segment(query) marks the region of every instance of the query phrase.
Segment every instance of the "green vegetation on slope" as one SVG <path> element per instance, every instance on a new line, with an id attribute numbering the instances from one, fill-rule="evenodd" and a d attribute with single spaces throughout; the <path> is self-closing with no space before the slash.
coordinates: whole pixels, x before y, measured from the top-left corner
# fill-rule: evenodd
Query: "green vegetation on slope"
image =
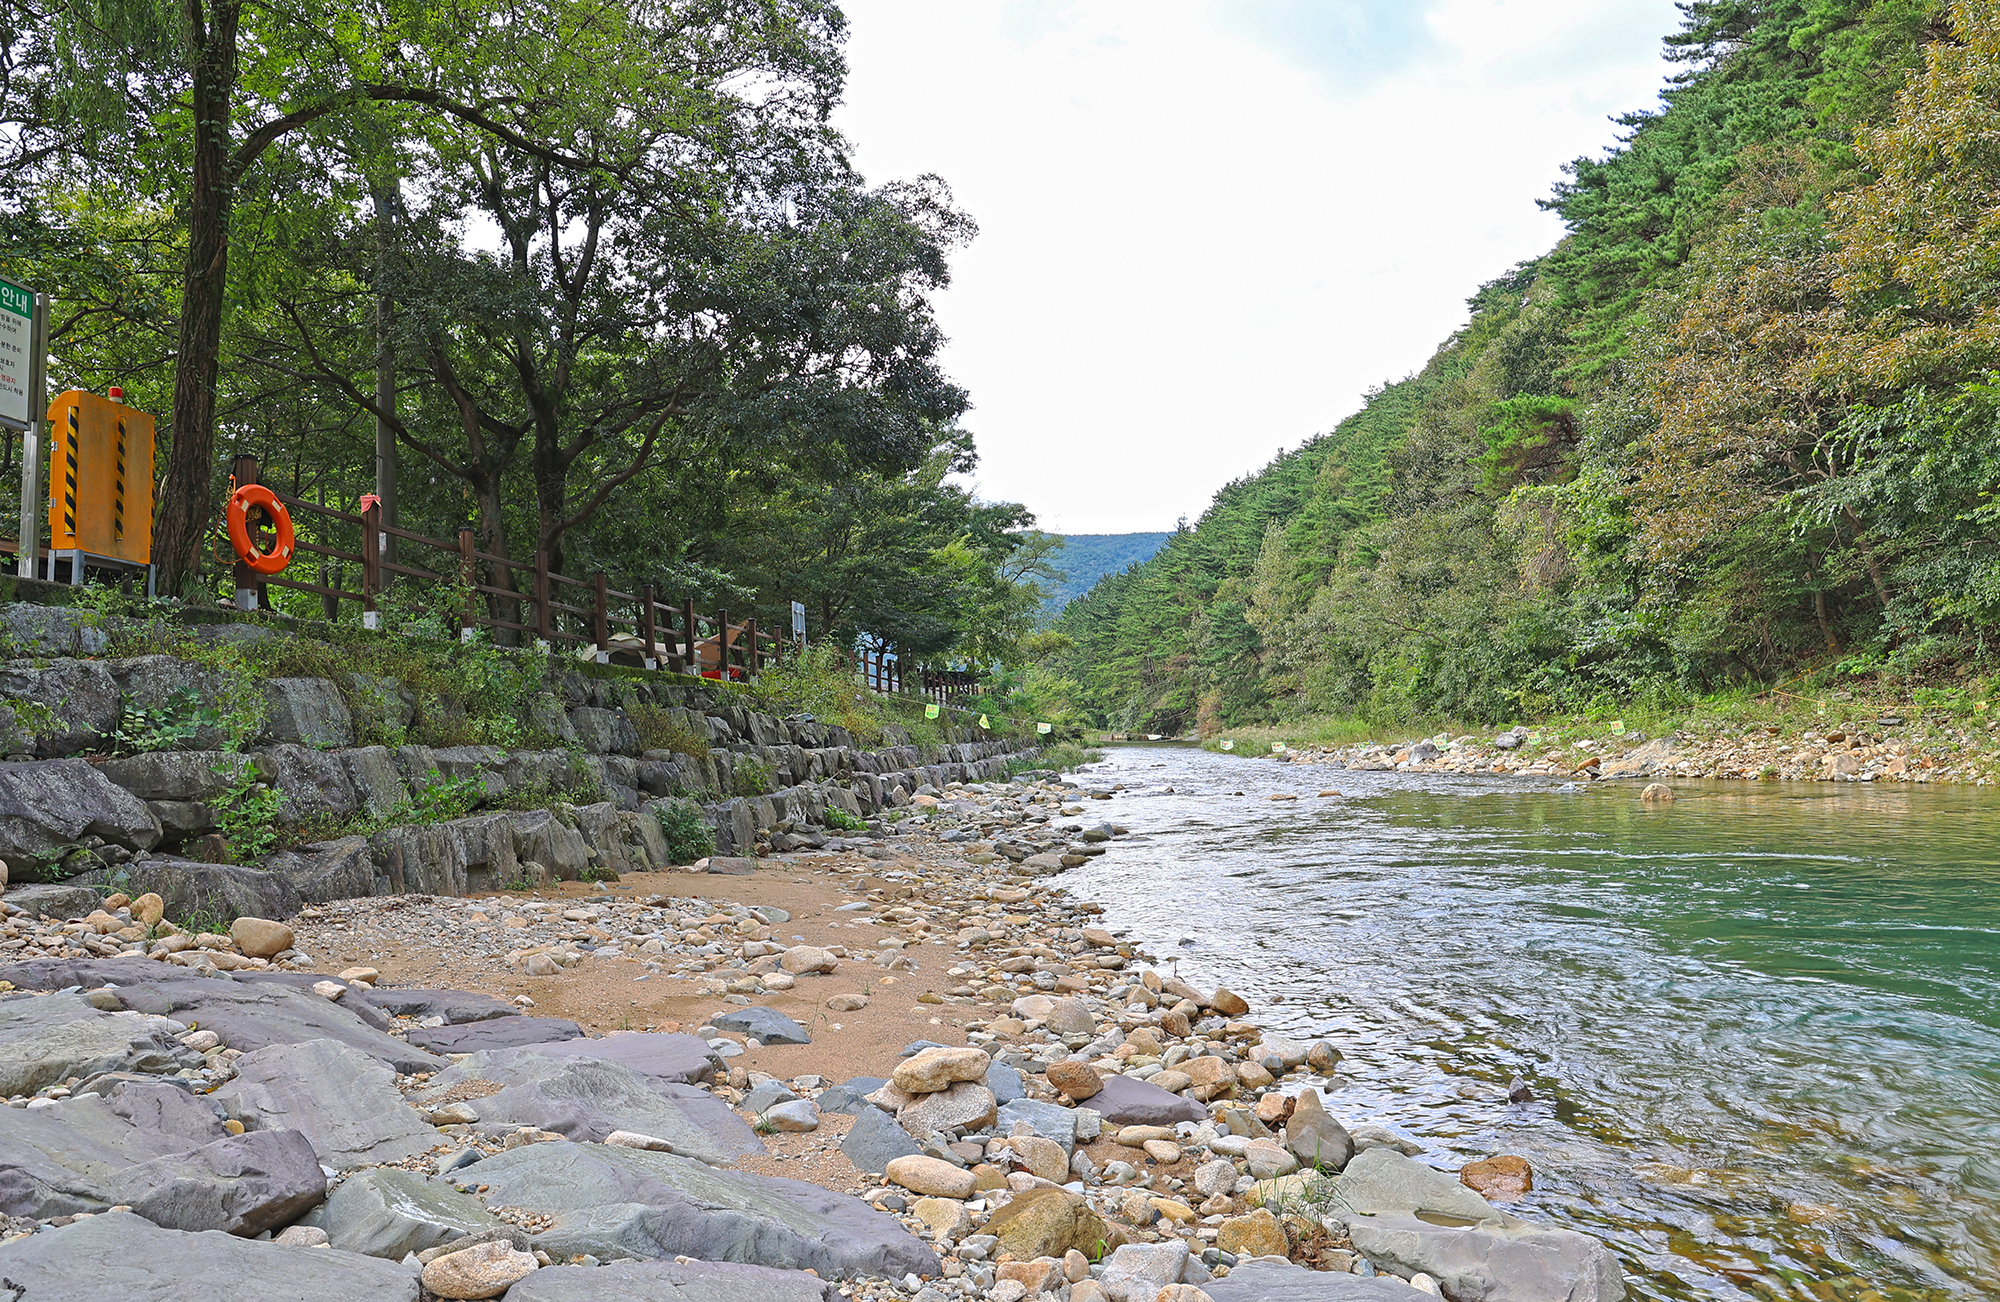
<path id="1" fill-rule="evenodd" d="M 1057 615 L 1073 600 L 1091 589 L 1105 576 L 1122 572 L 1151 558 L 1172 535 L 1165 532 L 1151 533 L 1059 535 L 1063 547 L 1051 560 L 1059 566 L 1063 577 L 1049 585 L 1051 592 L 1043 607 L 1049 616 Z"/>
<path id="2" fill-rule="evenodd" d="M 1667 44 L 1681 65 L 1656 110 L 1628 116 L 1626 141 L 1602 159 L 1578 160 L 1550 200 L 1571 231 L 1555 250 L 1479 290 L 1466 325 L 1415 376 L 1380 390 L 1334 431 L 1222 490 L 1204 516 L 1136 570 L 1108 577 L 1064 612 L 1039 671 L 1068 707 L 1093 723 L 1150 731 L 1254 725 L 1323 714 L 1397 723 L 1428 718 L 1492 721 L 1635 705 L 1660 710 L 1779 685 L 1798 691 L 1967 690 L 1991 670 L 2000 588 L 2000 237 L 1989 217 L 2000 201 L 2000 3 L 1980 0 L 1695 0 Z"/>

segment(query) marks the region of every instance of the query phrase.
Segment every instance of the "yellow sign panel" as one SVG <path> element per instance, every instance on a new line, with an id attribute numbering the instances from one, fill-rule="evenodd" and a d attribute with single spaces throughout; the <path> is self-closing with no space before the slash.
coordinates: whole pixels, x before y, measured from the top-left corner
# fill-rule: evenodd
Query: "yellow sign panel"
<path id="1" fill-rule="evenodd" d="M 150 561 L 153 508 L 154 417 L 97 394 L 72 390 L 58 396 L 49 409 L 50 454 L 50 548 L 53 553 L 73 550 L 145 564 Z"/>

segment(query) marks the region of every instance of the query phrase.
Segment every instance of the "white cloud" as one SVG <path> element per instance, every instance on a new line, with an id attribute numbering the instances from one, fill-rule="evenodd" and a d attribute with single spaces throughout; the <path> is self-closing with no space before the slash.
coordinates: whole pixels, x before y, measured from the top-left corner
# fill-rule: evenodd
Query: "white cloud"
<path id="1" fill-rule="evenodd" d="M 1663 73 L 1657 41 L 1677 24 L 1672 0 L 1150 0 L 1145 5 L 1113 0 L 849 0 L 851 78 L 840 120 L 871 180 L 938 172 L 981 225 L 981 237 L 955 259 L 955 284 L 941 299 L 949 371 L 972 391 L 984 494 L 1026 502 L 1053 531 L 1100 532 L 1159 529 L 1202 510 L 1215 489 L 1353 412 L 1368 386 L 1412 372 L 1464 317 L 1464 298 L 1515 263 L 1546 251 L 1562 233 L 1556 218 L 1535 208 L 1568 159 L 1612 143 L 1611 114 L 1652 104 Z"/>

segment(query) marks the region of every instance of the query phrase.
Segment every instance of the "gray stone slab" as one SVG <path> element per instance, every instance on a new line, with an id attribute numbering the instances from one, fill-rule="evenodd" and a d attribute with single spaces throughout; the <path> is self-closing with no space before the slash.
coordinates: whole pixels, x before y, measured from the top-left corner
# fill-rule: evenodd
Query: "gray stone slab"
<path id="1" fill-rule="evenodd" d="M 713 1023 L 718 1029 L 735 1031 L 772 1045 L 801 1045 L 810 1043 L 810 1037 L 803 1026 L 785 1014 L 763 1006 L 751 1006 L 731 1010 L 714 1018 Z"/>
<path id="2" fill-rule="evenodd" d="M 35 1109 L 0 1108 L 0 1212 L 45 1219 L 129 1204 L 156 1224 L 184 1230 L 220 1229 L 248 1235 L 285 1223 L 321 1201 L 326 1181 L 308 1142 L 294 1131 L 270 1131 L 231 1136 L 209 1105 L 172 1086 L 120 1084 L 106 1098 L 94 1095 Z"/>
<path id="3" fill-rule="evenodd" d="M 305 1135 L 322 1164 L 340 1170 L 394 1162 L 429 1151 L 438 1143 L 437 1132 L 402 1098 L 390 1068 L 347 1045 L 324 1039 L 293 1045 L 271 1045 L 238 1059 L 236 1076 L 210 1094 L 211 1101 L 253 1130 L 294 1129 Z"/>
<path id="4" fill-rule="evenodd" d="M 1573 1302 L 1621 1302 L 1628 1295 L 1617 1259 L 1603 1243 L 1582 1233 L 1532 1225 L 1510 1217 L 1507 1224 L 1442 1225 L 1410 1215 L 1345 1216 L 1353 1246 L 1377 1268 L 1406 1278 L 1417 1271 L 1432 1275 L 1447 1297 L 1472 1302 L 1545 1302 L 1546 1298 Z"/>
<path id="5" fill-rule="evenodd" d="M 1055 1104 L 1019 1098 L 998 1109 L 993 1128 L 997 1134 L 1011 1135 L 1017 1123 L 1027 1122 L 1035 1134 L 1059 1144 L 1067 1154 L 1073 1153 L 1076 1140 L 1076 1116 L 1073 1110 Z"/>
<path id="6" fill-rule="evenodd" d="M 888 1082 L 883 1078 L 856 1077 L 824 1091 L 814 1100 L 822 1113 L 836 1112 L 859 1116 L 871 1111 L 880 1111 L 864 1097 Z"/>
<path id="7" fill-rule="evenodd" d="M 162 1019 L 133 1012 L 106 1012 L 95 1007 L 78 994 L 14 996 L 0 1001 L 0 1096 L 31 1094 L 74 1077 L 87 1078 L 106 1071 L 159 1075 L 203 1065 L 202 1055 L 181 1045 Z"/>
<path id="8" fill-rule="evenodd" d="M 420 1272 L 413 1266 L 316 1248 L 257 1242 L 218 1232 L 191 1234 L 163 1229 L 134 1214 L 116 1212 L 0 1245 L 0 1277 L 13 1287 L 18 1302 L 238 1302 L 251 1295 L 263 1302 L 418 1302 Z"/>
<path id="9" fill-rule="evenodd" d="M 717 1097 L 698 1087 L 658 1082 L 617 1063 L 594 1058 L 553 1056 L 519 1051 L 474 1054 L 435 1076 L 416 1102 L 440 1097 L 458 1083 L 481 1081 L 503 1086 L 498 1092 L 466 1101 L 485 1126 L 536 1126 L 578 1141 L 599 1142 L 619 1129 L 652 1136 L 672 1144 L 673 1151 L 706 1163 L 725 1164 L 744 1154 L 763 1151 L 763 1145 L 749 1125 Z"/>
<path id="10" fill-rule="evenodd" d="M 424 1019 L 442 1016 L 448 1025 L 461 1025 L 499 1018 L 519 1015 L 519 1009 L 509 1003 L 481 994 L 449 990 L 413 988 L 379 988 L 360 993 L 363 1001 L 391 1016 Z"/>
<path id="11" fill-rule="evenodd" d="M 460 1192 L 441 1180 L 398 1168 L 377 1168 L 357 1173 L 343 1182 L 302 1222 L 326 1231 L 333 1249 L 394 1260 L 467 1236 L 503 1226 L 474 1196 Z"/>
<path id="12" fill-rule="evenodd" d="M 1404 1280 L 1311 1270 L 1297 1264 L 1256 1261 L 1236 1266 L 1226 1278 L 1200 1285 L 1214 1302 L 1411 1302 L 1412 1290 Z"/>
<path id="13" fill-rule="evenodd" d="M 840 1302 L 841 1295 L 836 1285 L 800 1271 L 779 1271 L 749 1264 L 691 1261 L 619 1262 L 600 1267 L 560 1266 L 538 1270 L 508 1289 L 507 1302 L 642 1302 Z"/>
<path id="14" fill-rule="evenodd" d="M 857 1199 L 798 1181 L 719 1170 L 673 1155 L 599 1145 L 546 1143 L 506 1151 L 479 1164 L 478 1179 L 489 1187 L 488 1200 L 555 1217 L 555 1227 L 537 1237 L 537 1244 L 559 1258 L 585 1252 L 604 1258 L 670 1259 L 682 1254 L 705 1261 L 759 1264 L 786 1270 L 813 1269 L 823 1279 L 937 1274 L 938 1257 L 891 1216 L 873 1211 Z"/>
<path id="15" fill-rule="evenodd" d="M 595 1038 L 576 1039 L 526 1046 L 517 1050 L 501 1050 L 497 1053 L 530 1053 L 552 1057 L 589 1058 L 616 1063 L 657 1084 L 700 1084 L 712 1079 L 718 1067 L 718 1055 L 699 1037 L 678 1033 L 626 1032 Z"/>
<path id="16" fill-rule="evenodd" d="M 1018 1070 L 1005 1064 L 995 1063 L 989 1067 L 984 1081 L 986 1088 L 993 1093 L 996 1103 L 1003 1105 L 1026 1097 L 1024 1078 Z"/>
<path id="17" fill-rule="evenodd" d="M 910 1134 L 889 1114 L 869 1104 L 864 1104 L 840 1146 L 842 1153 L 859 1169 L 878 1174 L 884 1171 L 888 1163 L 898 1157 L 916 1154 L 922 1151 Z"/>
<path id="18" fill-rule="evenodd" d="M 1473 1221 L 1501 1221 L 1506 1216 L 1454 1176 L 1386 1148 L 1370 1148 L 1356 1155 L 1331 1183 L 1338 1194 L 1338 1205 L 1362 1215 L 1431 1213 Z"/>
<path id="19" fill-rule="evenodd" d="M 5 892 L 4 901 L 32 916 L 66 919 L 83 917 L 99 906 L 103 897 L 96 891 L 86 886 L 32 883 L 9 887 Z"/>
<path id="20" fill-rule="evenodd" d="M 411 1030 L 407 1036 L 409 1043 L 438 1054 L 473 1053 L 580 1039 L 585 1034 L 578 1024 L 567 1019 L 520 1016 L 509 1018 L 495 1018 L 464 1024 Z"/>

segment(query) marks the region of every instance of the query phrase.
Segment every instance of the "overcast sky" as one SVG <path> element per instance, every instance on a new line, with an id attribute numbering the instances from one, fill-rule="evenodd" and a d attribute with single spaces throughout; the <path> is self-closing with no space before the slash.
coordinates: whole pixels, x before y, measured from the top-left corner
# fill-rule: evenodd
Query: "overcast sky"
<path id="1" fill-rule="evenodd" d="M 1201 513 L 1215 490 L 1356 411 L 1367 388 L 1412 373 L 1466 316 L 1464 302 L 1478 286 L 1555 244 L 1561 223 L 1536 207 L 1571 157 L 1601 152 L 1617 138 L 1612 114 L 1654 106 L 1665 73 L 1659 39 L 1678 25 L 1672 0 L 848 0 L 851 74 L 841 120 L 871 181 L 938 173 L 981 227 L 939 303 L 949 372 L 971 391 L 982 496 L 1026 502 L 1051 532 L 1160 531 Z"/>

